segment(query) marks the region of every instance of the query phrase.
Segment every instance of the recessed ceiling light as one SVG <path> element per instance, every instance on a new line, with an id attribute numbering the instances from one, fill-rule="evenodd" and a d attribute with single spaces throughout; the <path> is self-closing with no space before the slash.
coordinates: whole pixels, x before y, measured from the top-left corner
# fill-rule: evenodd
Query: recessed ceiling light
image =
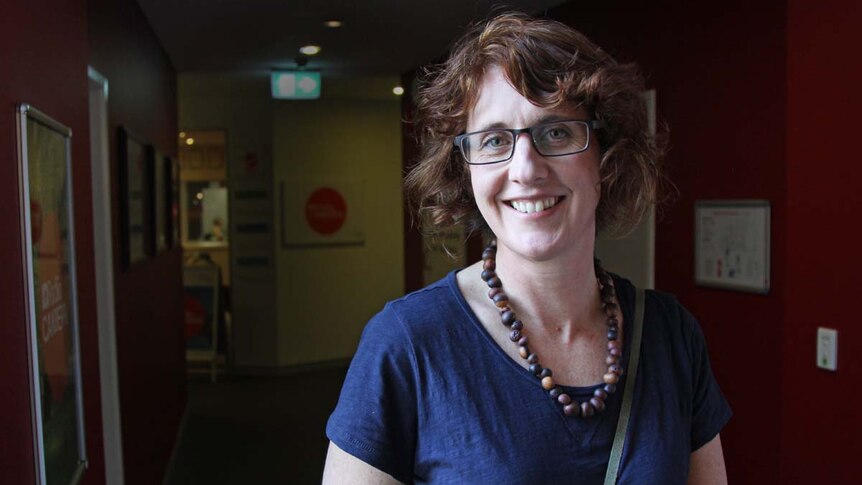
<path id="1" fill-rule="evenodd" d="M 399 96 L 403 95 L 404 91 L 404 88 L 400 86 L 397 86 L 392 89 L 393 94 Z"/>
<path id="2" fill-rule="evenodd" d="M 300 47 L 299 52 L 305 55 L 312 56 L 317 54 L 321 51 L 321 47 L 317 45 L 307 45 Z"/>
<path id="3" fill-rule="evenodd" d="M 195 139 L 191 137 L 189 137 L 185 139 L 186 144 L 188 145 L 192 145 L 195 143 Z"/>
<path id="4" fill-rule="evenodd" d="M 344 25 L 342 21 L 334 19 L 332 19 L 324 22 L 324 26 L 331 28 L 339 28 L 343 26 Z"/>
<path id="5" fill-rule="evenodd" d="M 181 131 L 180 133 L 179 131 L 179 136 L 180 138 L 184 138 L 186 137 L 186 133 Z"/>

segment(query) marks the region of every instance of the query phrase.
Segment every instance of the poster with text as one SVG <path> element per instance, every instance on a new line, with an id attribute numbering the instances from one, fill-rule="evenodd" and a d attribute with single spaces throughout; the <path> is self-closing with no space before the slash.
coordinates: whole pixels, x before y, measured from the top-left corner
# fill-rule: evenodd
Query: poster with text
<path id="1" fill-rule="evenodd" d="M 40 482 L 48 485 L 77 483 L 86 465 L 83 437 L 84 432 L 80 378 L 77 309 L 75 282 L 75 261 L 70 162 L 70 131 L 27 105 L 22 105 L 19 113 L 21 120 L 21 171 L 22 193 L 27 203 L 22 204 L 27 256 L 28 301 L 34 392 L 34 428 L 38 435 L 36 441 L 40 453 L 37 474 Z"/>

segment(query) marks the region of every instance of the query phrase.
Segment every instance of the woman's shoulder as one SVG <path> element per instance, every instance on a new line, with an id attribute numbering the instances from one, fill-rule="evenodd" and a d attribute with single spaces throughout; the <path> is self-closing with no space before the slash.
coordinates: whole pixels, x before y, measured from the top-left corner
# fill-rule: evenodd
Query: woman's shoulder
<path id="1" fill-rule="evenodd" d="M 452 271 L 441 279 L 425 287 L 388 302 L 378 314 L 373 317 L 366 327 L 366 331 L 383 326 L 390 326 L 395 322 L 409 334 L 432 331 L 438 331 L 443 326 L 464 316 L 464 300 L 458 288 L 455 275 L 456 271 Z"/>
<path id="2" fill-rule="evenodd" d="M 425 320 L 442 311 L 451 311 L 459 306 L 460 296 L 455 278 L 455 270 L 441 279 L 422 288 L 390 301 L 384 307 L 381 313 L 387 313 L 400 319 L 406 324 L 414 325 Z"/>
<path id="3" fill-rule="evenodd" d="M 644 323 L 646 332 L 657 332 L 667 337 L 689 341 L 693 338 L 698 338 L 701 333 L 697 319 L 693 315 L 680 301 L 673 293 L 655 289 L 645 289 L 645 308 Z M 618 275 L 614 275 L 614 281 L 621 298 L 628 301 L 630 308 L 634 309 L 635 294 L 636 288 L 631 281 Z"/>

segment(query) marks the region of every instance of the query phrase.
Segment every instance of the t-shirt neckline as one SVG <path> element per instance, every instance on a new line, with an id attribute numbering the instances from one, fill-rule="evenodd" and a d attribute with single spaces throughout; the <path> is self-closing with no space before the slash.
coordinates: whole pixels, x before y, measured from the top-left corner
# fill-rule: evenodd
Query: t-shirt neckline
<path id="1" fill-rule="evenodd" d="M 490 346 L 495 354 L 502 359 L 522 377 L 527 379 L 535 385 L 541 387 L 541 381 L 534 376 L 530 371 L 517 363 L 500 347 L 477 317 L 463 295 L 457 283 L 457 273 L 465 268 L 450 271 L 446 277 L 446 281 L 459 306 L 474 328 L 482 337 L 486 345 Z M 632 320 L 630 295 L 631 293 L 628 281 L 611 273 L 617 293 L 624 319 L 624 336 L 630 336 Z M 595 390 L 604 385 L 604 382 L 587 386 L 570 386 L 558 384 L 560 388 L 574 397 L 584 397 L 592 395 Z M 624 345 L 623 362 L 627 368 L 631 338 L 625 338 Z"/>

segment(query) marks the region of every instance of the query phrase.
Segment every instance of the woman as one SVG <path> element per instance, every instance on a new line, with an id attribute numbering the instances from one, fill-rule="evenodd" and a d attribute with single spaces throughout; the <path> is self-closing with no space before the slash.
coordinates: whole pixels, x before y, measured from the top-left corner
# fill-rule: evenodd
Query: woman
<path id="1" fill-rule="evenodd" d="M 601 483 L 607 472 L 632 352 L 635 290 L 627 280 L 607 274 L 593 258 L 596 230 L 625 231 L 633 226 L 656 200 L 663 177 L 656 163 L 661 152 L 648 134 L 641 94 L 643 83 L 634 66 L 620 65 L 582 35 L 559 23 L 507 13 L 473 29 L 456 45 L 451 58 L 432 75 L 419 95 L 422 159 L 406 180 L 421 212 L 441 227 L 461 222 L 488 231 L 494 239 L 480 261 L 424 289 L 390 303 L 367 325 L 326 432 L 331 441 L 323 483 Z M 719 432 L 732 414 L 711 373 L 703 337 L 694 318 L 670 295 L 648 291 L 644 308 L 642 339 L 618 483 L 726 483 Z"/>

